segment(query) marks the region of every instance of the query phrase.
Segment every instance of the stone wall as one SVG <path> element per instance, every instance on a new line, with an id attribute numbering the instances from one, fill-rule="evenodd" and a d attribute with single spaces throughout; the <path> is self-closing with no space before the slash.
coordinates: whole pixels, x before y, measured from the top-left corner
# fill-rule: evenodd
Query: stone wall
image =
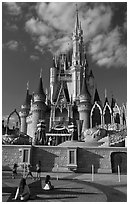
<path id="1" fill-rule="evenodd" d="M 3 145 L 2 148 L 2 166 L 3 170 L 11 170 L 13 166 L 14 163 L 20 164 L 22 161 L 22 151 L 21 151 L 23 147 L 31 148 L 30 147 L 32 146 L 27 145 L 29 146 L 25 145 L 21 146 L 22 145 Z"/>
<path id="2" fill-rule="evenodd" d="M 26 148 L 30 149 L 30 161 L 28 161 L 32 164 L 33 168 L 33 171 L 35 171 L 35 167 L 38 162 L 41 161 L 41 165 L 42 171 L 49 171 L 47 172 L 55 171 L 66 172 L 70 171 L 67 165 L 68 163 L 68 148 L 66 147 L 50 146 L 33 146 L 25 145 L 21 146 L 21 145 L 16 146 L 16 145 L 9 146 L 3 145 L 2 150 L 2 165 L 4 170 L 11 169 L 14 163 L 22 163 L 22 153 L 21 149 Z M 93 147 L 95 148 L 88 147 L 90 148 L 85 148 L 81 147 L 83 148 L 77 148 L 77 170 L 78 172 L 82 172 L 91 173 L 91 168 L 93 164 L 94 166 L 94 170 L 97 174 L 97 172 L 106 173 L 112 172 L 111 157 L 111 153 L 114 152 L 122 152 L 126 153 L 124 155 L 126 155 L 127 149 L 128 148 L 118 147 L 101 148 Z M 123 164 L 122 162 L 123 169 L 126 169 L 127 165 L 126 156 L 125 156 L 124 157 Z"/>

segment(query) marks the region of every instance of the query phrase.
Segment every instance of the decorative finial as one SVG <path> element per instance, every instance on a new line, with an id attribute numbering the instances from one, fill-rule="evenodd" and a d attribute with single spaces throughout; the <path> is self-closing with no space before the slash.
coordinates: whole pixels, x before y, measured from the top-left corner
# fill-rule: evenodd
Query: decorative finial
<path id="1" fill-rule="evenodd" d="M 42 78 L 42 69 L 41 67 L 40 74 L 40 78 Z"/>
<path id="2" fill-rule="evenodd" d="M 105 87 L 105 98 L 107 98 L 107 89 Z"/>
<path id="3" fill-rule="evenodd" d="M 27 83 L 27 90 L 29 90 L 29 80 Z"/>

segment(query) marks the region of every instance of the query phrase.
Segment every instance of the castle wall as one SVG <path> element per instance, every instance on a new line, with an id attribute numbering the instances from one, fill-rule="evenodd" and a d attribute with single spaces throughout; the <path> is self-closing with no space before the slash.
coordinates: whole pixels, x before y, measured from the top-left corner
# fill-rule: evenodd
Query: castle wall
<path id="1" fill-rule="evenodd" d="M 50 146 L 51 147 L 45 146 L 34 146 L 30 147 L 32 146 L 20 145 L 16 146 L 3 145 L 2 150 L 2 166 L 4 170 L 10 169 L 14 163 L 21 163 L 22 161 L 22 154 L 20 150 L 24 148 L 28 148 L 31 149 L 30 154 L 30 162 L 33 167 L 34 172 L 36 163 L 40 160 L 41 162 L 42 167 L 42 171 L 57 171 L 57 164 L 58 166 L 58 170 L 63 172 L 67 172 L 70 171 L 67 165 L 68 163 L 68 149 L 70 149 L 66 147 Z M 112 152 L 125 153 L 124 157 L 122 153 L 122 160 L 123 158 L 122 168 L 126 170 L 127 166 L 126 156 L 127 148 L 123 147 L 108 147 L 110 148 L 102 147 L 104 148 L 91 147 L 87 148 L 81 147 L 77 149 L 77 171 L 80 172 L 91 173 L 91 169 L 92 165 L 94 165 L 94 169 L 96 173 L 107 173 L 112 172 L 111 167 L 112 169 L 111 160 L 111 156 Z"/>
<path id="2" fill-rule="evenodd" d="M 27 132 L 27 128 L 26 117 L 21 117 L 21 130 L 20 131 L 26 134 Z"/>

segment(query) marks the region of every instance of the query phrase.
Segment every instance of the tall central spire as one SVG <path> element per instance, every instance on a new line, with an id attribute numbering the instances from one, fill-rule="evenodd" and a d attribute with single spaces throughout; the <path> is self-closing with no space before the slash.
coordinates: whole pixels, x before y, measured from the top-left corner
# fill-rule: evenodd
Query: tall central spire
<path id="1" fill-rule="evenodd" d="M 76 5 L 76 19 L 75 26 L 75 30 L 79 29 L 79 21 L 78 12 L 77 3 Z"/>

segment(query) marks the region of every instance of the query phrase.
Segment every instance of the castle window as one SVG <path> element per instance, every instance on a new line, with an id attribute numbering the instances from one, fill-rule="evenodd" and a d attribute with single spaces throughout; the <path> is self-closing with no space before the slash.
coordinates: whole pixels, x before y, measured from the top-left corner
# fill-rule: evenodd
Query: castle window
<path id="1" fill-rule="evenodd" d="M 77 148 L 69 148 L 67 151 L 67 166 L 71 169 L 76 169 L 77 167 Z"/>
<path id="2" fill-rule="evenodd" d="M 28 148 L 24 149 L 22 151 L 22 162 L 25 163 L 29 163 L 30 157 L 30 149 Z"/>

